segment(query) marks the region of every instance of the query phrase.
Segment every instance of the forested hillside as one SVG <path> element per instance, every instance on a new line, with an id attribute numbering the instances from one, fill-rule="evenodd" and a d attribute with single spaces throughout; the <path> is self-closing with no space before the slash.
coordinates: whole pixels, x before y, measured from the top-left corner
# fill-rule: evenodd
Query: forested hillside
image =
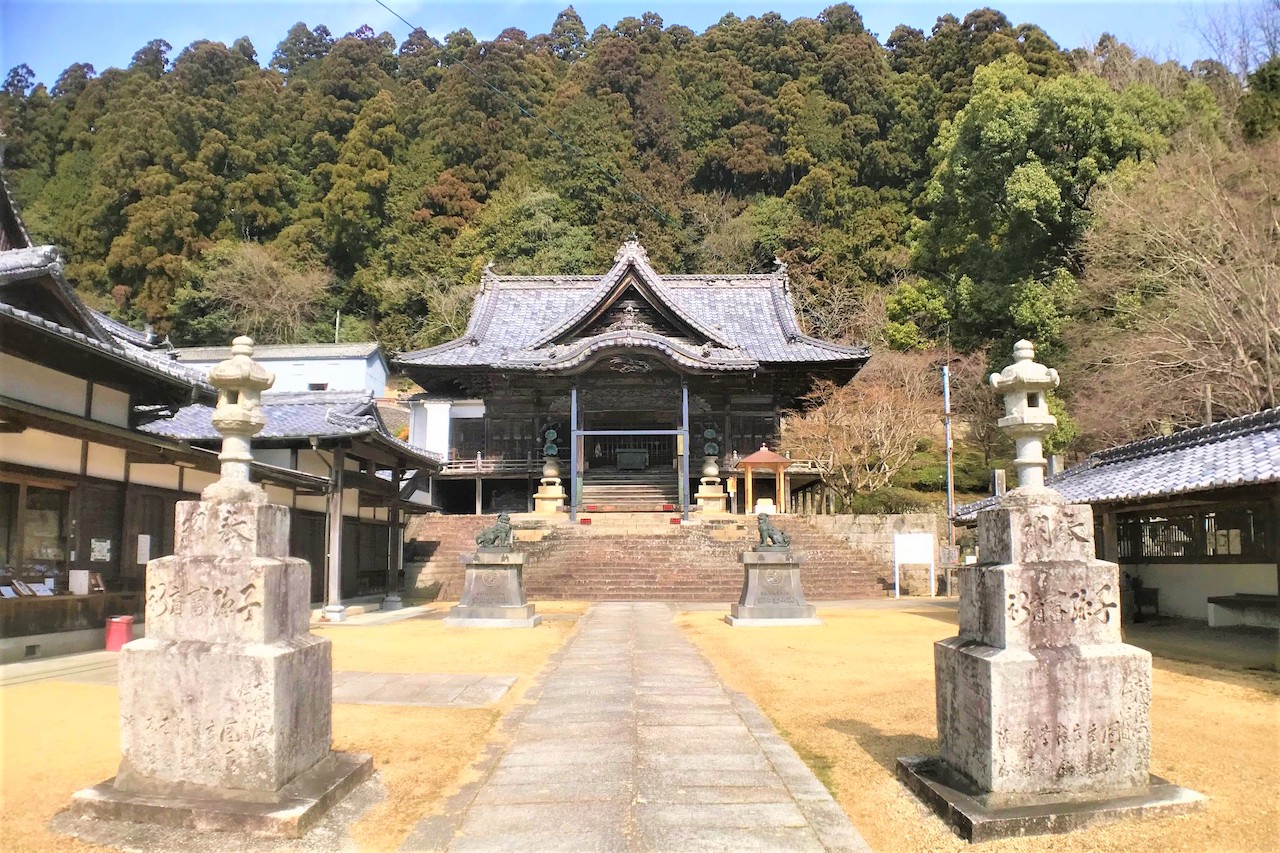
<path id="1" fill-rule="evenodd" d="M 458 333 L 485 263 L 514 274 L 602 272 L 622 239 L 636 232 L 663 271 L 764 271 L 786 262 L 807 324 L 819 335 L 892 349 L 985 350 L 1002 364 L 1019 336 L 1035 340 L 1044 359 L 1063 368 L 1075 418 L 1095 441 L 1122 439 L 1201 418 L 1204 385 L 1214 385 L 1219 416 L 1276 403 L 1280 305 L 1276 226 L 1280 61 L 1273 57 L 1244 75 L 1211 60 L 1187 68 L 1143 58 L 1108 36 L 1091 51 L 1064 51 L 1033 24 L 1016 25 L 990 8 L 939 19 L 930 33 L 900 26 L 880 42 L 850 5 L 836 5 L 814 19 L 726 17 L 701 35 L 649 13 L 588 34 L 571 7 L 542 35 L 509 30 L 487 43 L 459 30 L 439 45 L 418 29 L 402 42 L 367 28 L 336 38 L 322 25 L 296 24 L 268 56 L 248 42 L 143 45 L 125 70 L 73 65 L 48 87 L 21 66 L 10 71 L 0 98 L 7 174 L 35 238 L 64 248 L 69 276 L 91 304 L 131 322 L 149 321 L 181 344 L 222 343 L 243 330 L 272 341 L 331 339 L 338 311 L 343 339 L 377 338 L 393 351 L 431 345 Z M 1141 405 L 1121 377 L 1146 389 Z"/>

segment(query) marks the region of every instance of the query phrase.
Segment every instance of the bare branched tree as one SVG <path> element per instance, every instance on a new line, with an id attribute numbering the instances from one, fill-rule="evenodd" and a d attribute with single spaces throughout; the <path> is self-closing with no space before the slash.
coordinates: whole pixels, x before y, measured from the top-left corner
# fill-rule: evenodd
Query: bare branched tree
<path id="1" fill-rule="evenodd" d="M 1081 288 L 1096 321 L 1077 326 L 1073 332 L 1076 361 L 1068 370 L 1083 431 L 1103 440 L 1124 440 L 1151 433 L 1154 428 L 1194 424 L 1203 419 L 1207 395 L 1213 416 L 1221 419 L 1280 404 L 1280 140 L 1235 153 L 1186 150 L 1167 156 L 1150 174 L 1130 188 L 1110 190 L 1100 201 L 1096 225 L 1087 241 L 1088 271 Z"/>
<path id="2" fill-rule="evenodd" d="M 1197 17 L 1196 26 L 1202 39 L 1217 60 L 1237 75 L 1242 83 L 1251 72 L 1274 56 L 1280 55 L 1280 0 L 1261 0 L 1261 2 L 1244 2 L 1228 3 L 1216 8 L 1205 8 Z"/>
<path id="3" fill-rule="evenodd" d="M 207 272 L 203 275 L 203 283 L 208 292 L 228 305 L 237 332 L 250 335 L 262 343 L 296 343 L 303 339 L 307 324 L 314 319 L 317 308 L 332 280 L 332 273 L 323 269 L 300 270 L 287 263 L 281 253 L 273 248 L 255 243 L 236 243 L 223 246 L 210 253 Z"/>
<path id="4" fill-rule="evenodd" d="M 874 491 L 886 487 L 938 425 L 941 411 L 941 398 L 935 365 L 936 353 L 883 353 L 876 355 L 853 382 L 843 387 L 826 381 L 819 384 L 806 400 L 816 406 L 806 413 L 787 419 L 782 445 L 792 457 L 816 461 L 823 481 L 846 506 L 855 494 Z"/>

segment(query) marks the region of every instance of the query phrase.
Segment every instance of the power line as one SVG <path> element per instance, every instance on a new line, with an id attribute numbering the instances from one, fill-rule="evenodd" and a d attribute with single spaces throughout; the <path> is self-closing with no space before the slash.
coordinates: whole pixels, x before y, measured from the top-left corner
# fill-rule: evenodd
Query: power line
<path id="1" fill-rule="evenodd" d="M 441 53 L 441 61 L 446 65 L 457 65 L 471 75 L 485 87 L 513 106 L 521 115 L 538 125 L 551 137 L 557 140 L 579 159 L 586 162 L 615 185 L 619 190 L 652 210 L 663 224 L 674 227 L 680 227 L 678 223 L 641 193 L 625 186 L 623 180 L 604 167 L 592 155 L 557 131 L 518 101 L 514 96 L 496 86 L 462 59 L 452 59 L 446 50 L 446 46 L 424 29 L 413 24 L 382 0 L 373 0 L 410 28 L 410 35 L 419 30 Z"/>

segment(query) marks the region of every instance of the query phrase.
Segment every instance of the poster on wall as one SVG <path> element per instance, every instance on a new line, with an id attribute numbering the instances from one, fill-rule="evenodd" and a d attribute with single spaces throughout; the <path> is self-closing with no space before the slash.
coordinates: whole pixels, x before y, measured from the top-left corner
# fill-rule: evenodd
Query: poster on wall
<path id="1" fill-rule="evenodd" d="M 95 538 L 91 540 L 90 562 L 109 562 L 111 559 L 111 548 L 112 540 Z"/>

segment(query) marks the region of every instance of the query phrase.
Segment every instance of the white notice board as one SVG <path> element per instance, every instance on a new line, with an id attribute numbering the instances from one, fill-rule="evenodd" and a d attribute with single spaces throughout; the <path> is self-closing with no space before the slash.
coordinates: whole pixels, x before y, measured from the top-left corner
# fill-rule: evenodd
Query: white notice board
<path id="1" fill-rule="evenodd" d="M 900 566 L 905 565 L 929 565 L 929 584 L 931 597 L 936 594 L 935 576 L 936 568 L 934 556 L 935 552 L 933 533 L 898 533 L 894 535 L 894 564 L 895 598 L 900 597 Z"/>

